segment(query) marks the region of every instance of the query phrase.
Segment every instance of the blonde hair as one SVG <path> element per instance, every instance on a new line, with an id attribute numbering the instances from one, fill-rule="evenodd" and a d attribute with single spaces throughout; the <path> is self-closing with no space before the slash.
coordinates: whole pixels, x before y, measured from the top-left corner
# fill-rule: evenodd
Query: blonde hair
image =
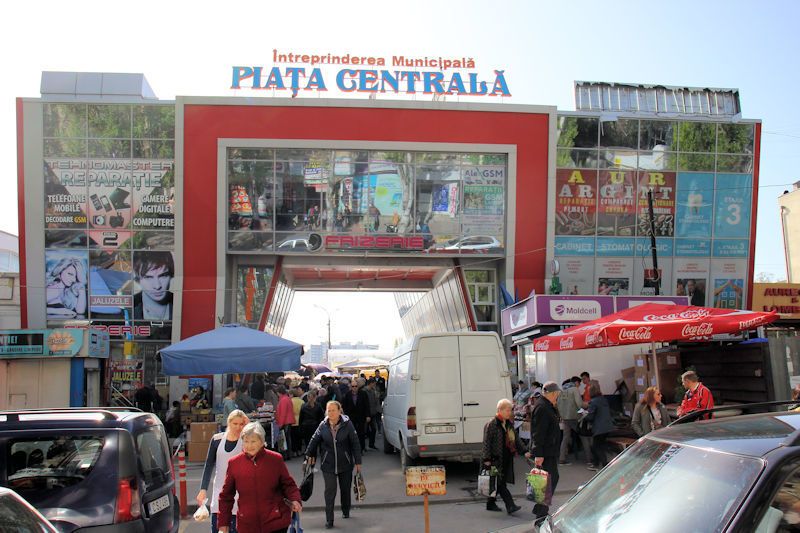
<path id="1" fill-rule="evenodd" d="M 237 418 L 241 418 L 245 419 L 246 423 L 249 423 L 249 418 L 242 410 L 236 409 L 232 411 L 231 412 L 227 418 L 227 423 L 229 424 L 232 420 Z"/>
<path id="2" fill-rule="evenodd" d="M 344 410 L 343 409 L 342 406 L 340 402 L 335 400 L 332 400 L 327 402 L 327 405 L 330 405 L 332 404 L 336 406 L 340 412 Z M 327 408 L 327 406 L 326 405 L 326 410 Z"/>
<path id="3" fill-rule="evenodd" d="M 655 396 L 659 391 L 658 387 L 650 387 L 645 390 L 641 403 L 648 406 L 651 402 L 655 402 Z"/>

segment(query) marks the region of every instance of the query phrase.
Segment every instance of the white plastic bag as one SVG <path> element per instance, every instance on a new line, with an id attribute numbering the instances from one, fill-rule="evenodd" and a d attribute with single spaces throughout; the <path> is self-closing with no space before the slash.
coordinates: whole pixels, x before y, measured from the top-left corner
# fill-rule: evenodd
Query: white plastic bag
<path id="1" fill-rule="evenodd" d="M 194 520 L 198 522 L 208 520 L 210 514 L 206 504 L 209 501 L 206 499 L 193 515 Z"/>

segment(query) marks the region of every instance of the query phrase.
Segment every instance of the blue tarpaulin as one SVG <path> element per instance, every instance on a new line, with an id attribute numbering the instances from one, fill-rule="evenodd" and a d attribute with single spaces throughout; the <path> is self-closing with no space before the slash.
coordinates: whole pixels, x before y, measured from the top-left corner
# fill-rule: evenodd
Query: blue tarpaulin
<path id="1" fill-rule="evenodd" d="M 256 372 L 281 372 L 298 370 L 301 365 L 302 345 L 253 329 L 238 325 L 225 325 L 220 328 L 193 336 L 161 350 L 163 372 L 167 375 L 197 375 Z"/>

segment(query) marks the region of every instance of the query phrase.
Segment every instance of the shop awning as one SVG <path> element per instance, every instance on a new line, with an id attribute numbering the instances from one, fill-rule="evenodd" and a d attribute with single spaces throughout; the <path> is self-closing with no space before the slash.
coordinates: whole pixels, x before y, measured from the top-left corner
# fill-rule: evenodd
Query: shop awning
<path id="1" fill-rule="evenodd" d="M 631 344 L 680 341 L 711 340 L 714 335 L 736 333 L 753 329 L 771 323 L 779 317 L 775 312 L 768 313 L 729 309 L 647 303 L 608 315 L 601 318 L 538 338 L 534 342 L 534 351 L 557 351 L 604 347 Z"/>
<path id="2" fill-rule="evenodd" d="M 199 375 L 256 372 L 278 372 L 295 371 L 300 368 L 303 348 L 300 344 L 253 329 L 238 325 L 225 325 L 220 328 L 196 335 L 161 350 L 163 372 L 168 375 Z"/>

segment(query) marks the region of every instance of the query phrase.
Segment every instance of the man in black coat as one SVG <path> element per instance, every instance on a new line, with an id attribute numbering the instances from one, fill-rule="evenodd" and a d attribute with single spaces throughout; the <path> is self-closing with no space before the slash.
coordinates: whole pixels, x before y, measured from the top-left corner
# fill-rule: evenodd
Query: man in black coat
<path id="1" fill-rule="evenodd" d="M 506 398 L 498 402 L 496 416 L 485 425 L 482 458 L 483 463 L 486 468 L 494 467 L 497 471 L 497 494 L 503 499 L 508 515 L 512 514 L 522 508 L 515 504 L 507 486 L 508 483 L 514 484 L 514 456 L 518 453 L 525 453 L 524 447 L 520 442 L 511 422 L 513 415 L 513 403 Z M 502 511 L 496 503 L 496 498 L 491 497 L 487 499 L 486 509 L 490 511 Z"/>
<path id="2" fill-rule="evenodd" d="M 360 446 L 362 451 L 366 453 L 366 424 L 370 422 L 370 415 L 369 398 L 366 392 L 359 385 L 357 379 L 353 379 L 350 385 L 350 390 L 341 401 L 344 412 L 352 422 L 356 429 Z"/>
<path id="3" fill-rule="evenodd" d="M 555 492 L 559 477 L 558 466 L 561 433 L 559 423 L 560 417 L 556 407 L 561 390 L 557 382 L 549 381 L 542 386 L 542 395 L 536 399 L 532 413 L 530 451 L 536 466 L 548 472 L 550 478 L 551 494 Z M 538 517 L 546 516 L 549 511 L 549 504 L 536 504 L 532 512 Z"/>

